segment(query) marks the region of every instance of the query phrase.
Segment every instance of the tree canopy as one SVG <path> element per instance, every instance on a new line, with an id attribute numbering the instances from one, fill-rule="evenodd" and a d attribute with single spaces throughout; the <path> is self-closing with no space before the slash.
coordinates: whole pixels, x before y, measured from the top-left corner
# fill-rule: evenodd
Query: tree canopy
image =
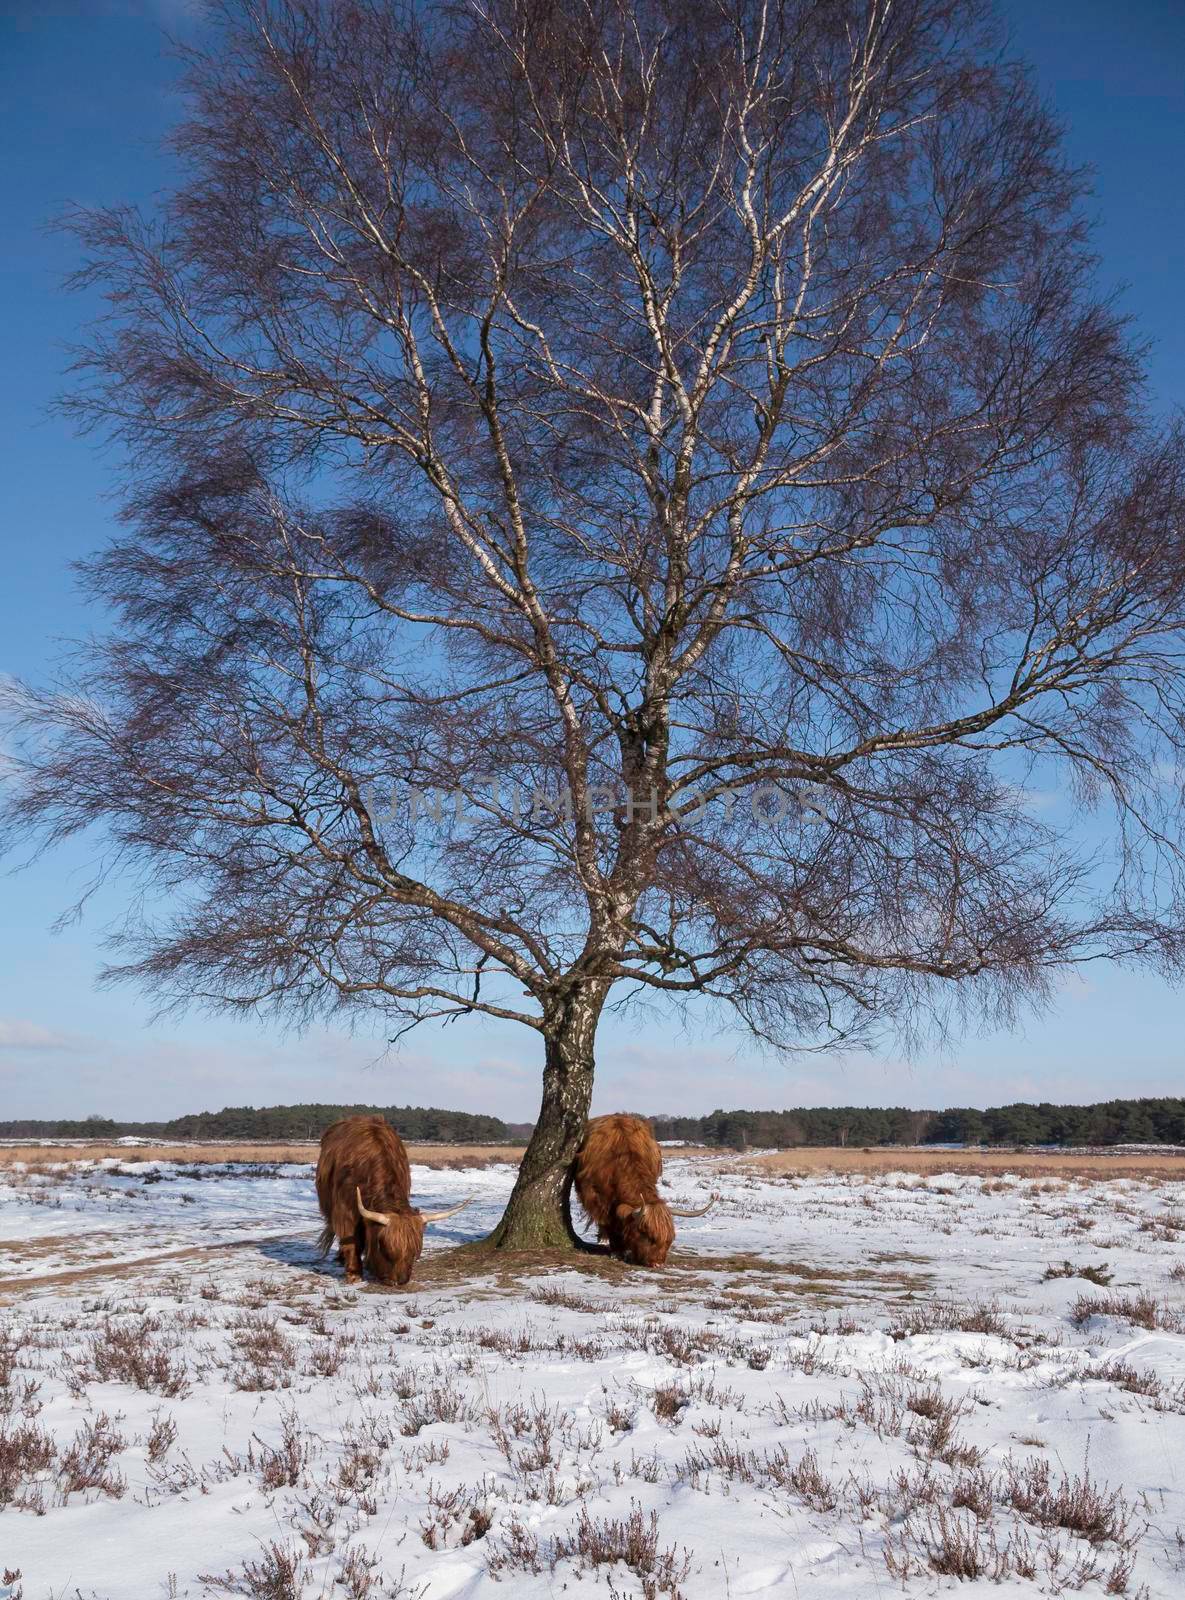
<path id="1" fill-rule="evenodd" d="M 805 1107 L 765 1111 L 717 1110 L 704 1116 L 655 1116 L 650 1119 L 658 1138 L 730 1148 L 766 1148 L 948 1144 L 1104 1146 L 1147 1143 L 1185 1146 L 1185 1098 L 1117 1099 L 1085 1106 L 1021 1103 L 1001 1107 L 936 1110 L 864 1107 Z M 360 1113 L 384 1115 L 408 1141 L 502 1144 L 528 1138 L 531 1124 L 506 1123 L 497 1117 L 432 1108 L 319 1105 L 241 1107 L 186 1115 L 165 1121 L 124 1121 L 94 1116 L 83 1119 L 0 1119 L 0 1138 L 66 1137 L 102 1139 L 130 1135 L 176 1139 L 304 1140 L 317 1137 L 339 1117 Z"/>
<path id="2" fill-rule="evenodd" d="M 110 310 L 79 365 L 78 412 L 124 448 L 127 534 L 87 565 L 86 580 L 115 621 L 68 687 L 15 695 L 30 738 L 14 766 L 9 829 L 53 841 L 95 824 L 149 888 L 117 969 L 171 1000 L 298 1017 L 375 1007 L 394 1036 L 422 1021 L 492 1015 L 542 1035 L 544 1102 L 500 1242 L 560 1242 L 560 1186 L 591 1104 L 597 1024 L 608 1001 L 706 1004 L 774 1049 L 846 1044 L 941 1015 L 950 997 L 1008 1014 L 1071 962 L 1110 956 L 1180 969 L 1185 907 L 1178 758 L 1185 742 L 1183 439 L 1147 415 L 1139 346 L 1096 285 L 1073 173 L 1051 117 L 980 0 L 481 0 L 465 8 L 371 0 L 264 0 L 225 8 L 216 46 L 190 59 L 189 113 L 174 139 L 185 177 L 150 217 L 120 207 L 77 218 L 86 282 L 103 286 Z M 1029 803 L 1027 784 L 1050 784 L 1099 809 L 1100 849 Z M 449 799 L 427 814 L 407 797 L 428 789 Z"/>

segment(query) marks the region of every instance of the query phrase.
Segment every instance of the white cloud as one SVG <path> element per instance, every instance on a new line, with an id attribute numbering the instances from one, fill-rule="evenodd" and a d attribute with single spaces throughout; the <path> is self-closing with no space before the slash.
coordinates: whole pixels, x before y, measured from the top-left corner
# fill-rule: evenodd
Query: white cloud
<path id="1" fill-rule="evenodd" d="M 47 1028 L 39 1024 L 23 1019 L 0 1018 L 0 1050 L 9 1051 L 23 1050 L 44 1051 L 75 1051 L 84 1043 L 77 1036 Z"/>

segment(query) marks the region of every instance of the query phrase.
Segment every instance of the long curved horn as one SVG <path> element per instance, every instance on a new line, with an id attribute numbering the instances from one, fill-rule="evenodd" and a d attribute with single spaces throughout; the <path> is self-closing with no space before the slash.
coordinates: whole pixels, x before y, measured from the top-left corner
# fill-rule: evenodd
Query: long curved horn
<path id="1" fill-rule="evenodd" d="M 360 1187 L 356 1187 L 356 1196 L 359 1213 L 363 1219 L 383 1225 L 388 1224 L 390 1219 L 388 1214 L 368 1210 L 362 1200 Z"/>
<path id="2" fill-rule="evenodd" d="M 712 1194 L 709 1200 L 703 1207 L 691 1209 L 669 1206 L 668 1209 L 673 1216 L 684 1218 L 692 1218 L 702 1216 L 719 1200 L 720 1196 L 718 1192 Z"/>
<path id="3" fill-rule="evenodd" d="M 444 1210 L 430 1213 L 422 1213 L 422 1217 L 425 1224 L 436 1222 L 444 1219 L 458 1212 L 470 1204 L 477 1196 L 475 1192 L 457 1205 Z"/>

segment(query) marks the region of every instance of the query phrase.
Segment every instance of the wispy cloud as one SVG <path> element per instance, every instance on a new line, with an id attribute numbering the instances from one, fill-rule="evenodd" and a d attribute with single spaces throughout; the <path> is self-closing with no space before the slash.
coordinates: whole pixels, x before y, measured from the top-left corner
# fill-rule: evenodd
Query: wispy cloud
<path id="1" fill-rule="evenodd" d="M 0 1018 L 0 1051 L 26 1051 L 75 1052 L 84 1047 L 86 1041 L 75 1035 L 49 1028 L 25 1019 Z"/>

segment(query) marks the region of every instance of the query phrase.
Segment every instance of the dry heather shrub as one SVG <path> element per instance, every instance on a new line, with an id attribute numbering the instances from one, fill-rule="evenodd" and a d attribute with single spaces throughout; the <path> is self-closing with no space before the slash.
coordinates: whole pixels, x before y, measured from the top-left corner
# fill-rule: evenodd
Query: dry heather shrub
<path id="1" fill-rule="evenodd" d="M 1015 1530 L 1000 1544 L 995 1526 L 973 1516 L 961 1516 L 943 1507 L 934 1507 L 906 1518 L 894 1538 L 891 1530 L 883 1554 L 891 1574 L 904 1584 L 908 1579 L 934 1573 L 964 1581 L 980 1579 L 997 1585 L 1012 1577 L 1033 1581 L 1040 1576 L 1048 1581 L 1048 1592 L 1057 1595 L 1078 1591 L 1105 1577 L 1095 1556 L 1065 1548 L 1043 1533 L 1036 1546 L 1024 1530 Z M 1122 1556 L 1113 1566 L 1106 1593 L 1123 1593 L 1133 1564 Z M 1141 1600 L 1147 1600 L 1147 1590 L 1141 1590 Z"/>
<path id="2" fill-rule="evenodd" d="M 901 1529 L 900 1540 L 895 1544 L 891 1537 L 885 1541 L 884 1558 L 891 1574 L 903 1582 L 926 1568 L 933 1572 L 965 1581 L 983 1578 L 999 1584 L 1015 1569 L 1009 1546 L 1002 1551 L 998 1546 L 993 1529 L 973 1515 L 965 1516 L 939 1507 L 929 1509 L 922 1515 L 908 1519 Z"/>
<path id="3" fill-rule="evenodd" d="M 9 1505 L 22 1509 L 43 1510 L 43 1495 L 36 1478 L 52 1466 L 57 1455 L 53 1442 L 45 1432 L 32 1422 L 19 1425 L 0 1424 L 0 1510 Z"/>
<path id="4" fill-rule="evenodd" d="M 991 1518 L 994 1501 L 994 1487 L 992 1478 L 979 1467 L 960 1476 L 951 1493 L 951 1504 L 954 1509 L 965 1509 L 984 1521 Z"/>
<path id="5" fill-rule="evenodd" d="M 17 1415 L 32 1418 L 41 1409 L 37 1398 L 41 1385 L 40 1380 L 18 1373 L 18 1346 L 16 1341 L 5 1329 L 0 1329 L 0 1423 Z"/>
<path id="6" fill-rule="evenodd" d="M 307 1571 L 298 1549 L 273 1542 L 263 1547 L 260 1560 L 256 1562 L 246 1562 L 240 1572 L 229 1571 L 223 1575 L 199 1574 L 198 1581 L 224 1593 L 256 1600 L 302 1600 L 306 1589 Z"/>
<path id="7" fill-rule="evenodd" d="M 1070 1321 L 1079 1328 L 1093 1315 L 1108 1315 L 1146 1329 L 1164 1329 L 1170 1331 L 1179 1331 L 1183 1324 L 1182 1316 L 1165 1306 L 1147 1291 L 1141 1291 L 1135 1295 L 1126 1297 L 1115 1293 L 1104 1296 L 1079 1296 L 1070 1312 Z"/>
<path id="8" fill-rule="evenodd" d="M 652 1404 L 655 1417 L 662 1421 L 673 1422 L 678 1420 L 682 1412 L 690 1403 L 691 1397 L 689 1391 L 676 1380 L 655 1387 L 652 1396 Z"/>
<path id="9" fill-rule="evenodd" d="M 636 1418 L 636 1413 L 634 1409 L 620 1404 L 614 1401 L 607 1405 L 604 1415 L 605 1422 L 611 1433 L 618 1434 L 628 1432 L 633 1428 Z"/>
<path id="10" fill-rule="evenodd" d="M 295 1373 L 296 1353 L 293 1342 L 280 1332 L 274 1318 L 248 1313 L 241 1324 L 232 1331 L 232 1357 L 227 1369 L 234 1387 L 244 1392 L 258 1392 L 290 1387 Z"/>
<path id="11" fill-rule="evenodd" d="M 567 1288 L 561 1285 L 544 1284 L 530 1294 L 531 1299 L 542 1305 L 592 1314 L 602 1314 L 605 1309 L 604 1304 L 598 1302 L 584 1292 Z"/>
<path id="12" fill-rule="evenodd" d="M 482 1327 L 472 1330 L 470 1336 L 479 1349 L 494 1351 L 506 1357 L 558 1348 L 538 1336 L 529 1326 L 517 1330 Z"/>
<path id="13" fill-rule="evenodd" d="M 58 1468 L 60 1488 L 63 1497 L 93 1489 L 111 1498 L 122 1498 L 127 1486 L 126 1480 L 110 1467 L 111 1458 L 124 1449 L 126 1441 L 116 1430 L 110 1417 L 104 1412 L 84 1424 L 72 1443 L 61 1455 Z"/>
<path id="14" fill-rule="evenodd" d="M 791 1493 L 816 1512 L 827 1513 L 835 1510 L 840 1501 L 840 1490 L 822 1473 L 816 1453 L 812 1450 L 807 1450 L 796 1463 L 791 1464 L 786 1447 L 781 1447 L 776 1453 L 765 1457 L 764 1466 L 770 1480 Z"/>
<path id="15" fill-rule="evenodd" d="M 295 1527 L 306 1548 L 308 1558 L 313 1560 L 333 1552 L 337 1541 L 336 1527 L 339 1508 L 332 1498 L 316 1489 L 295 1496 L 296 1510 L 291 1525 Z"/>
<path id="16" fill-rule="evenodd" d="M 311 1353 L 304 1368 L 305 1375 L 310 1377 L 331 1378 L 338 1374 L 346 1358 L 350 1341 L 334 1338 L 316 1346 Z"/>
<path id="17" fill-rule="evenodd" d="M 494 1520 L 484 1498 L 476 1488 L 459 1484 L 449 1492 L 436 1485 L 430 1485 L 428 1491 L 429 1514 L 420 1523 L 422 1543 L 433 1551 L 460 1546 L 465 1547 L 485 1537 Z"/>
<path id="18" fill-rule="evenodd" d="M 1164 1384 L 1151 1369 L 1138 1369 L 1120 1358 L 1113 1358 L 1100 1364 L 1071 1372 L 1064 1377 L 1064 1383 L 1098 1380 L 1108 1382 L 1128 1393 L 1144 1395 L 1153 1398 L 1164 1393 Z"/>
<path id="19" fill-rule="evenodd" d="M 17 1365 L 17 1345 L 15 1339 L 6 1328 L 0 1328 L 0 1394 L 10 1389 Z"/>
<path id="20" fill-rule="evenodd" d="M 784 1424 L 837 1421 L 854 1430 L 861 1423 L 880 1437 L 901 1437 L 925 1460 L 936 1460 L 954 1469 L 974 1469 L 980 1464 L 984 1451 L 962 1439 L 956 1431 L 957 1423 L 975 1408 L 973 1398 L 946 1398 L 937 1386 L 914 1383 L 898 1372 L 861 1376 L 857 1396 L 843 1395 L 834 1401 L 815 1401 L 791 1410 L 779 1397 L 773 1408 Z"/>
<path id="21" fill-rule="evenodd" d="M 375 1583 L 375 1569 L 379 1567 L 381 1558 L 375 1553 L 370 1553 L 363 1544 L 349 1546 L 343 1557 L 337 1573 L 337 1583 L 344 1589 L 349 1600 L 367 1600 Z"/>
<path id="22" fill-rule="evenodd" d="M 431 1466 L 444 1464 L 450 1459 L 451 1451 L 449 1443 L 444 1440 L 432 1440 L 425 1444 L 417 1445 L 409 1451 L 402 1452 L 402 1460 L 407 1473 L 423 1473 Z"/>
<path id="23" fill-rule="evenodd" d="M 575 1421 L 571 1415 L 557 1408 L 553 1411 L 537 1401 L 529 1408 L 513 1404 L 505 1410 L 513 1435 L 521 1442 L 517 1449 L 510 1447 L 505 1431 L 496 1435 L 508 1462 L 519 1475 L 542 1471 L 556 1463 L 557 1455 L 554 1443 L 557 1432 L 561 1433 Z"/>
<path id="24" fill-rule="evenodd" d="M 714 1473 L 728 1480 L 749 1483 L 759 1481 L 762 1463 L 753 1449 L 745 1449 L 726 1439 L 715 1436 L 710 1447 L 704 1446 L 688 1451 L 681 1466 L 673 1471 L 674 1480 L 687 1482 L 694 1488 L 702 1488 L 701 1479 Z"/>
<path id="25" fill-rule="evenodd" d="M 664 1475 L 664 1466 L 659 1457 L 656 1446 L 649 1455 L 639 1456 L 636 1451 L 632 1451 L 627 1475 L 652 1484 L 657 1483 Z M 620 1463 L 617 1463 L 615 1469 L 618 1473 L 617 1480 L 619 1484 L 622 1480 Z"/>
<path id="26" fill-rule="evenodd" d="M 890 1325 L 887 1332 L 895 1342 L 914 1335 L 945 1331 L 957 1331 L 1004 1336 L 1008 1333 L 1007 1313 L 996 1302 L 982 1301 L 963 1303 L 952 1300 L 935 1299 L 906 1309 Z"/>
<path id="27" fill-rule="evenodd" d="M 401 1567 L 398 1576 L 393 1576 L 389 1570 L 384 1570 L 382 1558 L 378 1552 L 370 1552 L 360 1543 L 347 1548 L 337 1575 L 337 1581 L 346 1592 L 347 1600 L 410 1600 L 423 1600 L 429 1585 L 427 1581 L 413 1585 L 406 1579 L 406 1566 Z"/>
<path id="28" fill-rule="evenodd" d="M 538 1536 L 521 1522 L 513 1513 L 500 1533 L 488 1541 L 486 1552 L 486 1568 L 490 1575 L 499 1581 L 508 1575 L 522 1573 L 537 1575 L 543 1572 L 543 1560 Z"/>
<path id="29" fill-rule="evenodd" d="M 677 1547 L 659 1550 L 658 1513 L 651 1511 L 648 1518 L 635 1504 L 626 1518 L 619 1520 L 606 1517 L 594 1519 L 583 1506 L 574 1535 L 556 1537 L 552 1545 L 551 1563 L 553 1570 L 560 1560 L 574 1557 L 582 1570 L 621 1563 L 630 1569 L 639 1580 L 644 1600 L 655 1600 L 662 1594 L 673 1600 L 682 1600 L 679 1584 L 685 1580 L 691 1568 L 691 1558 L 685 1551 L 681 1556 Z"/>
<path id="30" fill-rule="evenodd" d="M 343 1429 L 341 1451 L 332 1488 L 338 1505 L 352 1504 L 367 1515 L 377 1513 L 377 1489 L 384 1472 L 387 1452 L 391 1441 L 388 1437 L 372 1429 L 360 1428 L 347 1424 Z"/>
<path id="31" fill-rule="evenodd" d="M 1047 1460 L 1031 1458 L 1019 1467 L 1010 1462 L 1003 1474 L 1000 1497 L 1023 1517 L 1046 1529 L 1062 1528 L 1094 1544 L 1113 1543 L 1128 1551 L 1137 1542 L 1147 1527 L 1137 1517 L 1133 1507 L 1118 1490 L 1107 1492 L 1092 1481 L 1087 1468 L 1081 1476 L 1055 1478 Z"/>
<path id="32" fill-rule="evenodd" d="M 450 1383 L 442 1382 L 435 1385 L 417 1397 L 409 1396 L 405 1398 L 403 1419 L 400 1431 L 406 1437 L 415 1437 L 423 1427 L 439 1422 L 452 1424 L 468 1416 L 468 1408 L 461 1392 Z"/>
<path id="33" fill-rule="evenodd" d="M 300 1483 L 311 1454 L 294 1406 L 289 1408 L 281 1408 L 281 1441 L 278 1447 L 271 1447 L 254 1435 L 248 1450 L 248 1465 L 258 1473 L 261 1486 L 265 1491 L 273 1493 L 284 1487 L 295 1487 Z M 257 1444 L 260 1452 L 257 1460 L 253 1449 Z"/>
<path id="34" fill-rule="evenodd" d="M 157 1319 L 145 1318 L 138 1324 L 118 1324 L 107 1318 L 101 1330 L 92 1336 L 89 1353 L 90 1365 L 98 1381 L 115 1381 L 170 1398 L 182 1397 L 188 1392 L 190 1385 L 184 1357 L 168 1350 L 164 1342 L 154 1337 L 161 1327 Z"/>
<path id="35" fill-rule="evenodd" d="M 1060 1265 L 1050 1264 L 1043 1275 L 1043 1282 L 1059 1279 L 1079 1278 L 1090 1282 L 1100 1287 L 1106 1287 L 1111 1283 L 1113 1274 L 1104 1263 L 1076 1266 L 1066 1259 Z"/>
<path id="36" fill-rule="evenodd" d="M 147 1460 L 154 1465 L 164 1459 L 176 1441 L 178 1430 L 176 1422 L 172 1417 L 164 1417 L 158 1413 L 154 1415 L 153 1424 L 146 1441 Z"/>
<path id="37" fill-rule="evenodd" d="M 983 1452 L 977 1447 L 968 1444 L 958 1436 L 955 1425 L 974 1408 L 974 1402 L 967 1397 L 961 1400 L 944 1397 L 936 1385 L 928 1388 L 913 1388 L 906 1394 L 905 1407 L 918 1420 L 909 1424 L 905 1434 L 907 1442 L 950 1467 L 973 1469 L 979 1465 Z"/>

